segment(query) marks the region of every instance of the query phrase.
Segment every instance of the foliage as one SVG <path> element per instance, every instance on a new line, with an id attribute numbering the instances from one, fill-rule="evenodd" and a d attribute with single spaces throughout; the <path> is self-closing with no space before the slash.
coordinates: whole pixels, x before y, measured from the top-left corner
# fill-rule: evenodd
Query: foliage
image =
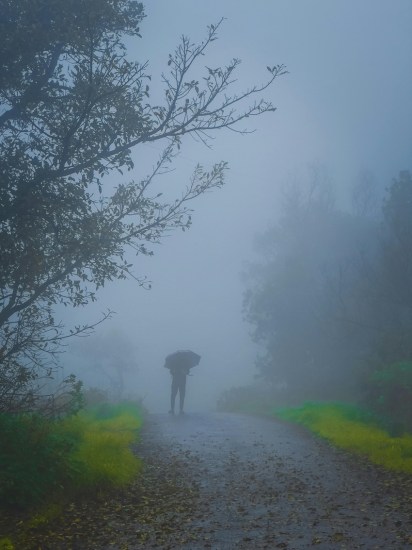
<path id="1" fill-rule="evenodd" d="M 130 404 L 113 405 L 105 404 L 94 409 L 66 419 L 61 426 L 64 434 L 68 434 L 76 439 L 78 443 L 71 454 L 70 461 L 75 472 L 73 483 L 81 488 L 97 488 L 108 485 L 123 485 L 130 481 L 139 471 L 140 463 L 133 454 L 130 448 L 131 443 L 136 439 L 136 433 L 141 425 L 141 418 L 134 405 Z"/>
<path id="2" fill-rule="evenodd" d="M 108 404 L 59 420 L 49 420 L 37 415 L 13 415 L 4 413 L 0 415 L 0 431 L 2 443 L 0 450 L 0 501 L 3 506 L 15 506 L 23 508 L 58 495 L 84 491 L 112 486 L 123 485 L 131 480 L 139 470 L 140 462 L 130 450 L 130 445 L 136 438 L 142 422 L 141 412 L 133 403 L 126 403 L 113 406 Z"/>
<path id="3" fill-rule="evenodd" d="M 379 265 L 377 272 L 370 290 L 371 314 L 379 325 L 379 332 L 376 344 L 377 351 L 376 356 L 379 366 L 385 366 L 393 363 L 412 359 L 412 345 L 410 335 L 412 328 L 412 182 L 412 174 L 408 171 L 403 171 L 394 179 L 388 189 L 383 205 L 383 232 Z M 380 299 L 377 304 L 375 298 L 378 293 Z"/>
<path id="4" fill-rule="evenodd" d="M 2 444 L 0 450 L 0 501 L 3 506 L 14 506 L 23 507 L 44 498 L 46 494 L 57 489 L 59 483 L 67 481 L 67 461 L 66 457 L 73 447 L 73 441 L 64 435 L 56 432 L 53 428 L 52 423 L 36 415 L 14 415 L 3 413 L 0 416 L 0 428 Z"/>
<path id="5" fill-rule="evenodd" d="M 391 470 L 412 473 L 412 435 L 408 434 L 397 437 L 391 437 L 386 431 L 379 427 L 378 421 L 372 414 L 353 405 L 338 403 L 308 403 L 299 408 L 274 410 L 273 414 L 283 419 L 303 425 L 319 436 L 326 439 L 336 446 L 366 457 L 373 462 Z"/>
<path id="6" fill-rule="evenodd" d="M 108 401 L 108 396 L 106 391 L 96 387 L 89 387 L 84 389 L 82 393 L 83 395 L 84 401 L 86 408 L 95 407 L 93 406 L 99 405 Z"/>
<path id="7" fill-rule="evenodd" d="M 43 379 L 36 370 L 36 365 L 21 367 L 13 370 L 8 368 L 10 365 L 5 364 L 3 370 L 0 374 L 3 383 L 0 386 L 0 412 L 17 413 L 22 413 L 34 411 L 38 414 L 52 418 L 56 418 L 62 415 L 77 413 L 83 405 L 82 382 L 72 374 L 66 377 L 59 383 L 55 383 L 53 377 Z"/>
<path id="8" fill-rule="evenodd" d="M 252 337 L 261 346 L 262 352 L 256 363 L 260 376 L 275 389 L 282 385 L 287 392 L 300 393 L 305 398 L 326 398 L 332 392 L 338 397 L 340 392 L 353 390 L 353 367 L 359 355 L 364 349 L 364 342 L 358 340 L 352 325 L 346 323 L 343 302 L 347 297 L 348 287 L 352 281 L 354 268 L 351 262 L 357 251 L 357 246 L 370 246 L 370 223 L 336 209 L 329 179 L 321 179 L 316 174 L 308 185 L 289 189 L 285 194 L 282 212 L 279 222 L 262 234 L 256 243 L 261 259 L 250 266 L 245 278 L 248 286 L 244 296 L 244 314 L 252 329 Z"/>
<path id="9" fill-rule="evenodd" d="M 147 63 L 130 59 L 126 45 L 139 38 L 139 26 L 144 17 L 143 4 L 132 0 L 8 0 L 2 5 L 0 59 L 0 232 L 0 381 L 7 389 L 7 397 L 13 400 L 13 408 L 28 409 L 27 394 L 31 396 L 30 404 L 42 392 L 37 380 L 52 376 L 55 356 L 64 337 L 90 331 L 90 326 L 77 326 L 67 334 L 54 315 L 56 305 L 82 306 L 96 299 L 97 290 L 112 280 L 133 276 L 141 284 L 145 284 L 144 277 L 133 273 L 125 252 L 131 249 L 138 255 L 152 255 L 151 246 L 173 229 L 190 227 L 191 220 L 189 202 L 205 192 L 223 186 L 226 163 L 221 161 L 207 171 L 197 164 L 185 190 L 168 192 L 168 200 L 154 186 L 157 176 L 167 172 L 186 135 L 207 143 L 214 131 L 227 128 L 240 132 L 246 132 L 238 123 L 274 110 L 273 104 L 260 96 L 284 71 L 283 66 L 268 67 L 268 76 L 261 85 L 253 85 L 244 92 L 230 94 L 240 60 L 234 58 L 225 67 L 205 68 L 203 78 L 195 79 L 196 67 L 216 38 L 220 24 L 209 26 L 204 42 L 195 45 L 186 36 L 168 58 L 166 73 L 162 74 L 163 93 L 152 101 Z M 163 143 L 164 149 L 150 174 L 133 179 L 133 149 L 142 143 Z M 108 181 L 108 175 L 116 175 L 121 182 Z"/>
<path id="10" fill-rule="evenodd" d="M 1 539 L 0 537 L 0 550 L 14 550 L 15 548 L 12 542 L 9 538 L 5 537 L 7 538 L 2 537 Z"/>
<path id="11" fill-rule="evenodd" d="M 385 369 L 392 364 L 411 360 L 412 300 L 412 175 L 402 171 L 386 191 L 379 219 L 368 214 L 374 203 L 370 195 L 372 183 L 369 178 L 356 195 L 358 206 L 355 213 L 345 212 L 337 208 L 331 197 L 331 192 L 314 179 L 307 189 L 299 187 L 286 192 L 281 218 L 258 241 L 262 260 L 250 266 L 246 279 L 248 286 L 244 298 L 244 314 L 252 329 L 252 337 L 263 349 L 256 363 L 260 375 L 274 390 L 282 385 L 285 391 L 309 399 L 359 400 L 363 396 L 374 410 L 379 410 L 378 398 L 382 395 L 371 373 Z M 387 387 L 387 395 L 381 399 L 381 413 L 391 420 L 392 429 L 403 429 L 411 425 L 410 396 L 402 381 L 397 389 Z"/>
<path id="12" fill-rule="evenodd" d="M 59 502 L 36 509 L 34 515 L 5 512 L 0 518 L 0 532 L 7 533 L 15 546 L 16 550 L 45 548 L 49 549 L 82 547 L 89 549 L 108 548 L 116 544 L 119 548 L 146 548 L 151 546 L 162 548 L 170 546 L 176 548 L 187 546 L 191 548 L 196 547 L 196 540 L 200 539 L 195 530 L 186 528 L 193 519 L 194 511 L 199 510 L 199 494 L 196 470 L 197 465 L 192 454 L 170 445 L 170 441 L 157 440 L 141 449 L 144 462 L 144 469 L 131 483 L 121 489 L 94 493 L 88 498 Z M 107 408 L 102 416 L 107 416 L 108 412 Z"/>
<path id="13" fill-rule="evenodd" d="M 412 362 L 400 362 L 373 372 L 368 378 L 366 401 L 368 405 L 385 423 L 388 429 L 393 433 L 402 433 L 406 431 L 412 432 Z"/>

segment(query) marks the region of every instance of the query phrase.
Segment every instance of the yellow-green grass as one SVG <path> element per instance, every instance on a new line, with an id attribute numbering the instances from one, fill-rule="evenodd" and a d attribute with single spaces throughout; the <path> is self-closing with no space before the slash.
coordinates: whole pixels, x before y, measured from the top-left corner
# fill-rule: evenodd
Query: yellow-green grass
<path id="1" fill-rule="evenodd" d="M 283 419 L 303 425 L 319 436 L 327 440 L 336 446 L 367 457 L 371 462 L 378 464 L 388 469 L 401 472 L 412 473 L 412 434 L 407 434 L 397 437 L 392 437 L 368 416 L 355 406 L 337 403 L 305 403 L 302 407 L 289 409 L 282 409 L 274 411 L 275 415 Z"/>
<path id="2" fill-rule="evenodd" d="M 60 420 L 52 420 L 34 415 L 0 415 L 0 433 L 1 437 L 0 456 L 0 507 L 4 509 L 13 508 L 25 509 L 86 490 L 126 484 L 134 478 L 141 466 L 140 460 L 132 453 L 131 444 L 137 439 L 142 422 L 141 410 L 136 406 L 126 405 L 105 405 L 98 408 L 87 410 Z"/>
<path id="3" fill-rule="evenodd" d="M 33 429 L 29 432 L 23 430 L 17 440 L 18 445 L 22 438 L 33 431 L 36 435 L 32 440 L 26 436 L 28 448 L 25 453 L 14 455 L 12 451 L 16 446 L 16 441 L 11 440 L 10 453 L 0 455 L 5 467 L 9 469 L 7 460 L 14 461 L 15 469 L 10 471 L 13 478 L 10 490 L 0 476 L 0 494 L 5 503 L 30 512 L 25 519 L 17 524 L 11 518 L 6 529 L 4 521 L 1 526 L 5 531 L 0 539 L 0 550 L 11 550 L 22 547 L 27 532 L 34 528 L 45 526 L 61 514 L 67 499 L 77 495 L 125 485 L 133 480 L 141 468 L 141 460 L 132 453 L 131 444 L 137 440 L 142 422 L 141 410 L 133 404 L 107 405 L 87 410 L 61 420 L 54 421 L 27 417 L 15 418 L 12 427 L 17 433 L 20 426 Z M 26 454 L 32 469 L 27 475 L 24 460 Z M 38 445 L 46 448 L 44 452 L 38 456 Z M 45 476 L 43 470 L 51 471 L 51 476 Z M 39 439 L 38 435 L 43 433 L 44 437 Z M 18 488 L 18 499 L 15 494 Z M 16 466 L 17 461 L 22 462 Z"/>
<path id="4" fill-rule="evenodd" d="M 14 550 L 15 548 L 12 542 L 9 538 L 5 537 L 7 538 L 0 538 L 0 550 Z"/>
<path id="5" fill-rule="evenodd" d="M 60 428 L 64 433 L 69 434 L 77 441 L 71 454 L 70 460 L 73 466 L 74 474 L 73 482 L 77 485 L 87 487 L 110 485 L 124 485 L 131 481 L 141 468 L 141 462 L 132 452 L 131 445 L 137 438 L 143 420 L 138 410 L 129 405 L 106 407 L 82 412 L 63 421 Z"/>

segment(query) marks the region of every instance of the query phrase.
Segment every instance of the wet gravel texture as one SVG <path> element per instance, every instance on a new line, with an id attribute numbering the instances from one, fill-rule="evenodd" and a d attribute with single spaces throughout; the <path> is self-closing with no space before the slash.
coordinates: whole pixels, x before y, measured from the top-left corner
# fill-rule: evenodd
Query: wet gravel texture
<path id="1" fill-rule="evenodd" d="M 341 549 L 410 548 L 412 544 L 412 487 L 410 478 L 388 474 L 383 470 L 331 447 L 298 427 L 269 419 L 229 414 L 191 415 L 179 417 L 153 416 L 146 434 L 146 440 L 165 445 L 187 461 L 186 482 L 197 490 L 196 506 L 190 523 L 184 527 L 197 536 L 180 548 L 236 549 L 241 548 L 278 548 L 301 549 L 315 547 L 322 549 Z"/>
<path id="2" fill-rule="evenodd" d="M 337 450 L 298 427 L 271 419 L 231 414 L 208 413 L 177 416 L 149 415 L 134 451 L 144 459 L 144 470 L 134 483 L 125 489 L 67 505 L 62 515 L 43 526 L 25 529 L 15 550 L 89 550 L 173 549 L 184 550 L 213 549 L 220 550 L 285 548 L 295 550 L 315 547 L 321 549 L 399 549 L 412 547 L 412 478 L 389 473 L 347 453 Z"/>

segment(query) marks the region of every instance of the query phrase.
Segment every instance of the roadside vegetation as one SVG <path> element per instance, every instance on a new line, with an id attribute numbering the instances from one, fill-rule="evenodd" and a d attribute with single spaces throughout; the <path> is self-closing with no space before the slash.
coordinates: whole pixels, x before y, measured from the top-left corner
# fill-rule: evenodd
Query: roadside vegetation
<path id="1" fill-rule="evenodd" d="M 58 313 L 60 306 L 76 308 L 97 301 L 100 289 L 113 280 L 134 279 L 137 285 L 150 288 L 150 283 L 140 271 L 139 260 L 154 253 L 153 248 L 173 231 L 189 229 L 192 222 L 191 203 L 207 192 L 223 187 L 228 166 L 225 161 L 218 161 L 207 168 L 197 164 L 182 186 L 176 181 L 162 182 L 190 135 L 209 147 L 215 133 L 225 130 L 248 134 L 247 122 L 275 111 L 275 106 L 264 95 L 286 71 L 283 65 L 267 65 L 259 84 L 248 83 L 242 90 L 237 83 L 240 60 L 236 58 L 212 69 L 204 65 L 204 57 L 217 39 L 223 19 L 207 26 L 204 39 L 197 44 L 184 35 L 171 53 L 163 52 L 167 62 L 159 75 L 163 89 L 151 84 L 157 77 L 148 73 L 149 61 L 135 59 L 141 37 L 139 28 L 146 17 L 143 4 L 135 0 L 13 0 L 5 3 L 0 24 L 0 64 L 2 68 L 0 82 L 0 252 L 0 412 L 36 410 L 45 404 L 44 385 L 52 382 L 59 367 L 58 358 L 68 337 L 89 334 L 95 326 L 112 315 L 110 310 L 91 323 L 66 327 Z M 158 151 L 148 160 L 147 171 L 134 156 L 145 143 L 155 145 Z M 64 380 L 59 392 L 76 391 L 77 380 L 72 376 Z"/>
<path id="2" fill-rule="evenodd" d="M 272 413 L 277 417 L 300 424 L 308 428 L 317 435 L 327 440 L 337 447 L 345 449 L 368 458 L 372 462 L 391 470 L 412 474 L 412 434 L 406 433 L 395 437 L 382 428 L 376 417 L 356 406 L 340 403 L 313 403 L 307 402 L 302 407 L 276 410 Z"/>
<path id="3" fill-rule="evenodd" d="M 369 378 L 363 399 L 355 403 L 332 401 L 307 401 L 298 406 L 282 406 L 282 393 L 263 392 L 261 388 L 233 388 L 222 395 L 219 405 L 221 410 L 271 416 L 302 425 L 321 438 L 325 439 L 333 445 L 364 457 L 374 463 L 384 467 L 389 470 L 412 474 L 412 362 L 395 363 L 389 367 L 373 372 Z"/>
<path id="4" fill-rule="evenodd" d="M 153 247 L 174 230 L 190 228 L 192 221 L 191 201 L 224 185 L 228 163 L 219 160 L 205 169 L 198 163 L 187 177 L 187 185 L 173 184 L 164 195 L 161 176 L 167 174 L 189 135 L 209 146 L 214 134 L 225 129 L 243 134 L 250 132 L 245 120 L 275 112 L 275 106 L 263 96 L 287 70 L 282 64 L 267 66 L 259 84 L 250 83 L 242 89 L 234 85 L 240 60 L 236 58 L 215 68 L 203 67 L 203 56 L 217 39 L 223 19 L 207 26 L 203 41 L 197 43 L 184 36 L 167 58 L 167 66 L 160 74 L 164 92 L 152 94 L 147 60 L 139 61 L 133 55 L 141 37 L 139 26 L 146 17 L 143 4 L 134 0 L 39 0 L 35 2 L 17 0 L 5 3 L 4 15 L 1 19 L 0 146 L 1 155 L 0 218 L 0 507 L 0 550 L 14 547 L 8 536 L 10 509 L 25 517 L 37 515 L 32 521 L 44 521 L 63 500 L 128 484 L 140 470 L 141 464 L 129 448 L 137 438 L 142 420 L 142 409 L 132 403 L 104 404 L 82 408 L 82 369 L 98 367 L 101 376 L 109 380 L 112 394 L 118 401 L 123 393 L 126 375 L 135 371 L 134 349 L 126 344 L 121 334 L 95 349 L 90 362 L 85 345 L 79 378 L 72 373 L 57 386 L 62 370 L 58 360 L 68 337 L 88 335 L 113 312 L 107 311 L 95 322 L 67 327 L 57 314 L 61 306 L 79 308 L 95 301 L 100 289 L 113 280 L 135 279 L 138 286 L 151 287 L 149 282 L 129 256 L 153 256 Z M 147 172 L 135 165 L 134 152 L 141 145 L 157 142 L 159 151 L 148 163 Z M 37 512 L 46 508 L 42 519 Z"/>
<path id="5" fill-rule="evenodd" d="M 95 496 L 111 489 L 125 486 L 133 480 L 141 469 L 141 460 L 133 454 L 131 446 L 139 437 L 143 412 L 139 403 L 123 402 L 118 404 L 103 403 L 88 407 L 75 414 L 56 419 L 50 419 L 37 414 L 19 414 L 1 413 L 0 418 L 0 435 L 2 443 L 0 450 L 0 503 L 3 519 L 13 511 L 13 517 L 21 520 L 19 530 L 29 529 L 39 524 L 46 523 L 58 515 L 63 505 L 80 497 Z M 0 534 L 0 548 L 12 548 L 13 528 L 5 533 L 5 523 Z M 1 538 L 9 535 L 11 539 Z"/>
<path id="6" fill-rule="evenodd" d="M 251 336 L 261 350 L 256 360 L 256 382 L 253 387 L 233 388 L 221 396 L 219 407 L 223 410 L 272 415 L 301 424 L 335 445 L 366 457 L 373 462 L 391 470 L 412 473 L 412 342 L 410 336 L 412 328 L 412 173 L 405 169 L 382 191 L 371 173 L 363 173 L 352 191 L 352 205 L 339 206 L 331 179 L 325 171 L 316 166 L 307 181 L 286 187 L 280 215 L 274 224 L 256 240 L 257 259 L 245 269 L 244 318 L 251 326 Z"/>

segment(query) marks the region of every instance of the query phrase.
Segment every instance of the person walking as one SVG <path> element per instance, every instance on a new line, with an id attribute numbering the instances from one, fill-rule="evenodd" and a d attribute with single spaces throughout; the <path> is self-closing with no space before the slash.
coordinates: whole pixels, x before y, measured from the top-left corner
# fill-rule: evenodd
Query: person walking
<path id="1" fill-rule="evenodd" d="M 179 410 L 180 414 L 184 414 L 184 404 L 186 392 L 186 378 L 192 367 L 198 365 L 201 357 L 197 354 L 189 350 L 181 350 L 183 351 L 178 351 L 166 357 L 165 363 L 164 367 L 169 369 L 172 378 L 170 408 L 169 414 L 175 415 L 175 403 L 178 392 L 179 394 Z"/>
<path id="2" fill-rule="evenodd" d="M 172 378 L 171 391 L 171 405 L 170 414 L 175 414 L 175 401 L 179 391 L 179 410 L 180 414 L 184 414 L 184 403 L 186 391 L 186 378 L 189 373 L 189 369 L 185 368 L 177 368 L 175 367 L 170 369 L 171 374 Z"/>

